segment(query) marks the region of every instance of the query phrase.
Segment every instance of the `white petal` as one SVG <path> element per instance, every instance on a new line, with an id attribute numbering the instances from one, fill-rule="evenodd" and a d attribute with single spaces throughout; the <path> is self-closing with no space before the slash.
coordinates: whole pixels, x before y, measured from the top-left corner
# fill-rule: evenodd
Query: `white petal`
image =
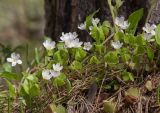
<path id="1" fill-rule="evenodd" d="M 113 42 L 112 40 L 111 44 L 114 49 L 120 49 L 122 46 L 124 44 L 119 42 L 121 41 L 117 41 Z"/>
<path id="2" fill-rule="evenodd" d="M 21 60 L 17 60 L 18 65 L 19 64 L 22 64 L 22 61 Z"/>
<path id="3" fill-rule="evenodd" d="M 13 59 L 11 58 L 7 58 L 8 63 L 9 62 L 13 62 Z"/>
<path id="4" fill-rule="evenodd" d="M 51 78 L 51 76 L 49 75 L 47 76 L 43 76 L 43 79 L 50 80 Z"/>
<path id="5" fill-rule="evenodd" d="M 154 35 L 155 35 L 155 33 L 156 25 L 154 24 L 150 25 L 152 24 L 147 23 L 146 22 L 145 27 L 142 28 L 144 32 L 145 31 L 147 33 Z"/>
<path id="6" fill-rule="evenodd" d="M 129 25 L 128 21 L 124 21 L 124 17 L 116 17 L 114 23 L 122 29 L 123 29 L 123 30 L 128 28 L 129 26 Z"/>
<path id="7" fill-rule="evenodd" d="M 63 68 L 64 67 L 59 64 L 61 63 L 56 63 L 58 64 L 53 64 L 53 67 L 54 71 L 61 71 Z"/>
<path id="8" fill-rule="evenodd" d="M 91 43 L 89 42 L 84 42 L 84 47 L 83 48 L 84 50 L 88 50 L 89 51 L 92 47 Z"/>
<path id="9" fill-rule="evenodd" d="M 51 76 L 52 77 L 50 73 L 52 71 L 47 69 L 42 71 L 42 75 L 43 79 L 49 80 L 50 78 L 51 80 Z"/>
<path id="10" fill-rule="evenodd" d="M 78 26 L 78 29 L 83 30 L 87 29 L 86 28 L 86 22 L 82 23 Z"/>
<path id="11" fill-rule="evenodd" d="M 76 32 L 71 33 L 71 32 L 67 33 L 64 34 L 63 32 L 62 35 L 60 38 L 62 41 L 61 42 L 69 43 L 73 40 L 78 36 Z"/>
<path id="12" fill-rule="evenodd" d="M 154 24 L 152 24 L 151 27 L 151 29 L 156 29 L 158 27 Z"/>
<path id="13" fill-rule="evenodd" d="M 12 53 L 11 56 L 11 58 L 15 58 L 16 57 L 16 53 Z"/>
<path id="14" fill-rule="evenodd" d="M 15 62 L 12 62 L 12 66 L 16 66 L 17 62 L 13 61 Z"/>
<path id="15" fill-rule="evenodd" d="M 151 32 L 152 35 L 155 35 L 155 31 L 153 29 Z"/>
<path id="16" fill-rule="evenodd" d="M 55 42 L 50 40 L 45 40 L 47 41 L 43 42 L 43 46 L 48 50 L 51 50 L 55 48 Z"/>
<path id="17" fill-rule="evenodd" d="M 94 26 L 98 26 L 96 25 L 101 21 L 97 18 L 92 18 L 92 23 Z"/>
<path id="18" fill-rule="evenodd" d="M 142 31 L 147 31 L 146 27 L 141 28 L 144 30 Z"/>
<path id="19" fill-rule="evenodd" d="M 151 38 L 149 41 L 150 42 L 154 42 L 156 40 Z"/>
<path id="20" fill-rule="evenodd" d="M 60 75 L 60 72 L 58 71 L 52 71 L 51 73 L 52 77 L 56 77 Z"/>
<path id="21" fill-rule="evenodd" d="M 90 32 L 93 28 L 93 26 L 89 26 L 89 27 Z"/>

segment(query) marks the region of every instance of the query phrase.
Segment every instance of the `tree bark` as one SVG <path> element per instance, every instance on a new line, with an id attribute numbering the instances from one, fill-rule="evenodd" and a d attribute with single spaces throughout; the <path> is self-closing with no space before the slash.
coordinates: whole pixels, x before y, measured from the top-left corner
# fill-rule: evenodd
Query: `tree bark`
<path id="1" fill-rule="evenodd" d="M 86 41 L 90 40 L 88 34 L 77 29 L 78 24 L 79 24 L 85 20 L 86 16 L 87 16 L 96 10 L 100 8 L 100 10 L 98 14 L 96 16 L 102 21 L 107 20 L 112 21 L 112 19 L 110 11 L 108 7 L 107 0 L 45 0 L 45 16 L 46 22 L 45 31 L 45 35 L 52 38 L 53 40 L 58 41 L 60 36 L 62 32 L 72 32 L 77 31 L 81 38 L 80 40 Z M 129 14 L 130 14 L 134 11 L 141 8 L 144 8 L 144 14 L 141 22 L 140 23 L 139 27 L 143 26 L 148 13 L 149 7 L 150 9 L 150 4 L 148 0 L 124 0 L 124 2 L 120 9 L 118 14 L 119 16 L 121 15 L 127 18 Z M 154 14 L 155 15 L 160 14 L 159 8 L 160 4 L 159 2 L 160 0 L 158 0 L 159 5 L 157 5 L 158 9 L 159 12 L 157 14 L 157 9 L 154 10 L 156 10 Z M 160 19 L 156 20 L 157 19 L 150 19 L 150 23 L 152 21 L 153 24 L 156 21 L 157 24 L 160 20 Z M 116 0 L 112 0 L 114 5 L 114 1 Z M 153 15 L 152 18 L 154 18 Z"/>

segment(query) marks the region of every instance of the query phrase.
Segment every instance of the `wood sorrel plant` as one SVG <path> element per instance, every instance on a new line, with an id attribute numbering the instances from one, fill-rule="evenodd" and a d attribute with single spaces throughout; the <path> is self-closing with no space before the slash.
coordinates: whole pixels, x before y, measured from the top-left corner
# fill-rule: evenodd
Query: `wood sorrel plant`
<path id="1" fill-rule="evenodd" d="M 35 60 L 38 62 L 33 67 L 33 69 L 27 69 L 26 71 L 22 72 L 20 77 L 17 73 L 8 70 L 1 70 L 0 77 L 6 78 L 6 82 L 8 86 L 8 98 L 9 102 L 8 107 L 10 111 L 10 103 L 14 102 L 14 98 L 18 100 L 23 110 L 23 106 L 28 106 L 31 110 L 33 107 L 35 102 L 34 101 L 35 97 L 41 96 L 45 90 L 44 86 L 50 88 L 50 85 L 53 85 L 55 89 L 57 88 L 66 87 L 62 89 L 70 93 L 72 92 L 72 83 L 74 79 L 73 75 L 70 74 L 73 72 L 77 72 L 80 74 L 74 76 L 81 78 L 80 76 L 83 75 L 84 70 L 87 70 L 86 65 L 96 65 L 103 64 L 104 69 L 109 70 L 121 70 L 120 77 L 125 81 L 134 81 L 134 76 L 135 72 L 144 71 L 149 72 L 155 70 L 159 65 L 159 54 L 160 42 L 160 25 L 157 26 L 153 24 L 146 23 L 144 27 L 142 28 L 143 32 L 136 32 L 138 24 L 143 14 L 143 9 L 140 9 L 131 14 L 127 20 L 123 16 L 117 17 L 117 11 L 114 7 L 119 8 L 121 4 L 120 1 L 116 3 L 116 6 L 112 6 L 109 0 L 110 8 L 114 9 L 112 13 L 113 18 L 114 28 L 109 21 L 105 21 L 101 23 L 99 19 L 94 17 L 98 10 L 93 13 L 86 18 L 85 22 L 79 25 L 78 29 L 82 30 L 86 30 L 90 36 L 95 41 L 91 42 L 82 42 L 80 41 L 76 32 L 62 33 L 62 35 L 59 42 L 54 42 L 47 38 L 43 44 L 46 50 L 45 55 L 40 60 L 38 55 L 38 51 L 36 49 L 36 56 Z M 12 63 L 12 67 L 18 64 L 23 64 L 21 60 L 19 55 L 12 53 L 10 57 L 6 60 Z M 13 80 L 19 81 L 16 85 L 11 82 Z M 105 75 L 105 70 L 103 74 Z M 93 70 L 89 70 L 92 71 L 97 71 Z"/>

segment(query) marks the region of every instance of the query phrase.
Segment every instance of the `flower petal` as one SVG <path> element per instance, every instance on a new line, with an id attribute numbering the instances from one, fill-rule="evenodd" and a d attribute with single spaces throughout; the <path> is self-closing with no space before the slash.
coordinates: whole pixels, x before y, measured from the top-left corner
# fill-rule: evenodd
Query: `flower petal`
<path id="1" fill-rule="evenodd" d="M 7 62 L 13 62 L 13 59 L 11 58 L 7 58 Z"/>
<path id="2" fill-rule="evenodd" d="M 22 61 L 21 60 L 17 60 L 18 65 L 19 64 L 22 64 Z"/>
<path id="3" fill-rule="evenodd" d="M 13 61 L 12 64 L 12 66 L 16 66 L 17 62 Z"/>

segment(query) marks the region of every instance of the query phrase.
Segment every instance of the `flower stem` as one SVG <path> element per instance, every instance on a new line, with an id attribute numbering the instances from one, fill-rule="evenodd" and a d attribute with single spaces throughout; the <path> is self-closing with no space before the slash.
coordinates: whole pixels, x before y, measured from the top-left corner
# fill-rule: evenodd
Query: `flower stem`
<path id="1" fill-rule="evenodd" d="M 111 13 L 114 26 L 116 33 L 118 30 L 118 29 L 115 24 L 114 21 L 117 13 L 116 9 L 114 12 L 114 7 L 112 5 L 111 0 L 107 0 L 109 7 Z"/>

